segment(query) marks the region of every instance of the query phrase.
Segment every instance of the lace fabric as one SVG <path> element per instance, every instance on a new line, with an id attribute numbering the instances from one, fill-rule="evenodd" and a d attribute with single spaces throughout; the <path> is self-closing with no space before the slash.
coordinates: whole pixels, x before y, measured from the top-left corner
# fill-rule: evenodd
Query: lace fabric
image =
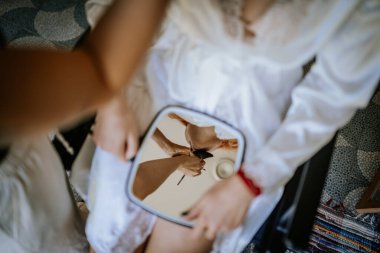
<path id="1" fill-rule="evenodd" d="M 228 34 L 233 37 L 238 38 L 242 36 L 242 23 L 240 19 L 243 2 L 243 0 L 218 0 L 218 3 L 223 15 L 223 19 L 227 34 Z"/>
<path id="2" fill-rule="evenodd" d="M 275 46 L 277 47 L 289 45 L 291 43 L 297 38 L 302 37 L 305 31 L 305 19 L 308 17 L 314 15 L 309 15 L 316 1 L 291 0 L 293 1 L 276 1 L 258 21 L 249 25 L 249 29 L 255 32 L 260 45 L 264 45 L 269 43 L 271 47 Z"/>
<path id="3" fill-rule="evenodd" d="M 303 31 L 303 22 L 302 22 L 309 13 L 314 1 L 295 0 L 289 1 L 290 0 L 275 1 L 271 7 L 255 22 L 246 24 L 241 20 L 244 0 L 218 0 L 218 6 L 221 10 L 223 15 L 223 20 L 226 31 L 231 37 L 239 39 L 249 43 L 253 44 L 253 41 L 259 40 L 261 45 L 282 46 L 286 45 L 300 35 L 299 33 Z M 255 35 L 253 39 L 247 40 L 244 36 L 244 29 L 248 30 Z"/>
<path id="4" fill-rule="evenodd" d="M 125 190 L 125 185 L 128 173 L 131 167 L 131 163 L 124 163 L 111 154 L 97 147 L 94 155 L 93 162 L 91 167 L 90 182 L 87 202 L 90 212 L 86 227 L 86 233 L 90 243 L 97 253 L 122 253 L 132 253 L 138 246 L 142 244 L 151 233 L 157 216 L 152 215 L 130 201 L 126 195 Z"/>
<path id="5" fill-rule="evenodd" d="M 199 44 L 209 45 L 210 50 L 217 50 L 222 54 L 234 55 L 244 60 L 258 62 L 262 64 L 270 64 L 274 67 L 294 67 L 308 62 L 322 46 L 342 25 L 352 12 L 361 3 L 357 1 L 305 1 L 301 0 L 283 1 L 276 1 L 259 20 L 249 26 L 250 30 L 256 35 L 253 40 L 244 40 L 242 36 L 244 27 L 240 19 L 242 1 L 232 0 L 209 1 L 199 0 L 188 1 L 184 0 L 176 0 L 173 4 L 169 12 L 171 19 L 182 33 L 186 34 L 190 39 Z"/>
<path id="6" fill-rule="evenodd" d="M 136 248 L 144 242 L 145 242 L 148 237 L 151 233 L 154 225 L 156 221 L 156 217 L 142 210 L 131 202 L 130 201 L 127 205 L 128 214 L 131 214 L 132 217 L 134 217 L 128 225 L 128 226 L 119 237 L 117 244 L 112 248 L 112 252 L 117 253 L 133 253 Z"/>

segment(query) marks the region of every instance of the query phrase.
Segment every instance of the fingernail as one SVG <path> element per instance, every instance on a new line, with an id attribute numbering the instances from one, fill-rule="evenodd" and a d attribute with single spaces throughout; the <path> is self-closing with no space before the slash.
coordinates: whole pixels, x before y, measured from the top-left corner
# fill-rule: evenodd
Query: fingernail
<path id="1" fill-rule="evenodd" d="M 129 151 L 127 151 L 126 156 L 126 160 L 128 161 L 132 158 L 133 158 L 134 155 L 133 152 Z"/>

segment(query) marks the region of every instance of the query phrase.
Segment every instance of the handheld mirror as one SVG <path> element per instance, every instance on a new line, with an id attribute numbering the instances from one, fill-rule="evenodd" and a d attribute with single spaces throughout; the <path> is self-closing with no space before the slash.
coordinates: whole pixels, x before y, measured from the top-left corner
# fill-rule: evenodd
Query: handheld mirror
<path id="1" fill-rule="evenodd" d="M 171 106 L 164 109 L 156 116 L 143 139 L 140 149 L 135 158 L 127 182 L 126 189 L 128 197 L 136 204 L 148 211 L 162 218 L 185 226 L 192 227 L 192 222 L 183 219 L 182 215 L 192 207 L 208 189 L 220 180 L 224 180 L 234 175 L 238 170 L 242 162 L 245 146 L 244 137 L 239 131 L 227 124 L 215 118 L 199 112 L 180 107 Z"/>

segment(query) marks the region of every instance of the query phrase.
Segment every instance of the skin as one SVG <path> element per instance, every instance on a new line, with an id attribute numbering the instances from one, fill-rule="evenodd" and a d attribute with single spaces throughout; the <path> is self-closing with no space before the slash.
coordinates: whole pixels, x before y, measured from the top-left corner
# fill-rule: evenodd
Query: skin
<path id="1" fill-rule="evenodd" d="M 239 227 L 245 216 L 250 204 L 254 197 L 247 187 L 237 175 L 229 179 L 221 181 L 216 184 L 208 191 L 201 198 L 191 209 L 190 213 L 184 217 L 189 220 L 195 221 L 195 225 L 191 235 L 194 238 L 199 238 L 203 236 L 210 240 L 215 239 L 217 233 L 229 231 Z M 224 206 L 216 211 L 214 207 L 221 207 Z M 228 192 L 224 190 L 228 188 Z M 230 215 L 232 213 L 235 215 Z"/>
<path id="2" fill-rule="evenodd" d="M 153 139 L 161 148 L 163 150 L 167 153 L 169 157 L 171 157 L 179 155 L 188 155 L 188 157 L 191 153 L 189 148 L 172 142 L 157 128 L 154 133 L 152 137 Z"/>
<path id="3" fill-rule="evenodd" d="M 188 123 L 186 127 L 185 136 L 187 141 L 193 150 L 202 149 L 209 151 L 212 151 L 220 148 L 229 149 L 236 149 L 238 144 L 236 139 L 231 139 L 223 140 L 218 138 L 215 131 L 215 127 L 199 127 L 195 125 Z"/>
<path id="4" fill-rule="evenodd" d="M 241 16 L 241 20 L 242 20 L 246 23 L 251 24 L 259 20 L 265 13 L 273 4 L 275 0 L 245 0 L 243 4 L 243 7 Z"/>
<path id="5" fill-rule="evenodd" d="M 103 149 L 115 154 L 119 159 L 127 161 L 133 157 L 136 153 L 138 148 L 138 133 L 135 116 L 128 108 L 127 103 L 120 94 L 112 99 L 112 100 L 98 110 L 96 121 L 93 131 L 93 138 L 96 144 Z M 169 114 L 170 118 L 177 120 L 186 126 L 185 137 L 192 149 L 204 149 L 211 151 L 219 148 L 236 149 L 238 144 L 236 139 L 224 140 L 217 138 L 214 127 L 199 127 L 189 123 L 175 114 Z M 159 129 L 156 129 L 152 137 L 155 142 L 171 157 L 177 155 L 191 155 L 191 149 L 187 147 L 171 142 Z"/>
<path id="6" fill-rule="evenodd" d="M 161 23 L 168 0 L 117 0 L 112 6 L 99 23 L 95 29 L 86 39 L 81 47 L 71 52 L 66 52 L 42 50 L 20 50 L 12 49 L 0 50 L 0 76 L 1 80 L 0 93 L 0 133 L 2 140 L 11 139 L 15 136 L 34 134 L 45 131 L 60 124 L 73 120 L 111 99 L 132 76 L 144 55 Z"/>
<path id="7" fill-rule="evenodd" d="M 154 191 L 176 170 L 181 171 L 184 175 L 194 177 L 200 175 L 205 163 L 205 161 L 191 154 L 190 148 L 171 142 L 160 130 L 158 127 L 151 137 L 170 158 L 152 160 L 141 163 L 137 172 L 133 187 L 135 195 L 141 199 L 143 199 Z"/>
<path id="8" fill-rule="evenodd" d="M 183 252 L 186 248 L 186 252 L 197 253 L 210 252 L 213 241 L 218 233 L 232 230 L 241 224 L 244 219 L 250 204 L 255 198 L 237 175 L 228 179 L 220 182 L 213 186 L 193 207 L 185 218 L 195 221 L 195 226 L 192 230 L 184 228 L 164 220 L 158 220 L 155 225 L 153 232 L 148 242 L 146 252 Z M 242 19 L 247 24 L 254 22 L 260 18 L 270 7 L 274 1 L 272 0 L 246 0 L 243 7 L 242 14 Z M 246 37 L 254 36 L 250 30 L 246 32 Z M 172 239 L 175 235 L 175 240 Z"/>
<path id="9" fill-rule="evenodd" d="M 195 227 L 192 229 L 188 229 L 170 222 L 160 219 L 156 223 L 148 242 L 144 242 L 145 252 L 189 252 L 193 253 L 202 252 L 210 252 L 215 236 L 219 233 L 232 230 L 241 224 L 244 219 L 251 201 L 255 198 L 239 177 L 235 176 L 214 185 L 191 209 L 190 212 L 185 218 L 195 221 Z M 248 25 L 258 20 L 270 7 L 275 0 L 246 0 L 243 7 L 241 20 Z M 188 137 L 191 144 L 197 147 L 206 146 L 210 149 L 217 147 L 217 143 L 214 139 L 206 144 L 192 138 L 192 130 L 189 129 Z M 173 117 L 185 124 L 187 123 L 182 118 L 173 115 Z M 247 37 L 254 36 L 251 31 L 247 31 Z"/>
<path id="10" fill-rule="evenodd" d="M 236 139 L 232 139 L 224 140 L 218 138 L 215 131 L 215 127 L 212 126 L 208 127 L 200 127 L 190 123 L 176 114 L 172 113 L 167 116 L 178 121 L 186 127 L 185 133 L 185 137 L 190 146 L 192 150 L 201 149 L 208 150 L 206 151 L 211 151 L 215 150 L 219 148 L 232 149 L 236 149 L 238 144 Z"/>
<path id="11" fill-rule="evenodd" d="M 184 217 L 190 220 L 195 220 L 195 226 L 192 230 L 175 224 L 162 219 L 158 219 L 154 226 L 153 231 L 146 245 L 146 252 L 164 252 L 173 253 L 182 252 L 191 253 L 200 252 L 205 253 L 211 251 L 213 242 L 217 233 L 229 231 L 240 225 L 245 216 L 253 197 L 251 193 L 245 185 L 241 184 L 241 179 L 235 176 L 230 179 L 222 181 L 210 189 L 198 202 L 191 210 L 189 214 Z M 226 189 L 230 190 L 227 193 Z M 232 213 L 235 215 L 230 215 Z"/>
<path id="12" fill-rule="evenodd" d="M 179 170 L 189 176 L 194 176 L 199 175 L 201 171 L 205 164 L 204 160 L 193 156 L 184 155 L 180 155 L 172 158 L 168 158 L 153 160 L 141 163 L 137 172 L 136 178 L 134 182 L 133 189 L 134 194 L 140 199 L 144 199 L 150 194 L 156 190 L 175 170 Z"/>
<path id="13" fill-rule="evenodd" d="M 243 23 L 244 25 L 245 23 L 244 34 L 246 39 L 251 39 L 255 37 L 255 33 L 250 28 L 249 30 L 249 26 L 259 20 L 262 15 L 271 7 L 274 2 L 274 0 L 245 0 L 243 4 L 243 6 L 242 13 L 240 18 Z"/>
<path id="14" fill-rule="evenodd" d="M 185 252 L 210 252 L 213 241 L 217 233 L 230 230 L 238 226 L 244 218 L 249 205 L 253 198 L 252 194 L 236 175 L 230 179 L 219 182 L 208 191 L 193 207 L 189 213 L 185 218 L 191 220 L 195 221 L 195 228 L 192 230 L 158 218 L 150 238 L 135 252 L 142 252 L 142 248 L 147 252 L 183 252 L 184 248 L 189 250 Z M 137 178 L 134 187 L 134 191 L 139 197 L 143 199 L 158 188 L 161 184 L 173 171 L 177 169 L 181 170 L 178 163 L 171 159 L 185 158 L 188 159 L 193 157 L 188 155 L 190 149 L 176 144 L 167 139 L 158 128 L 154 133 L 152 137 L 165 152 L 169 155 L 173 155 L 177 152 L 187 153 L 181 156 L 150 161 L 141 164 Z M 236 140 L 224 141 L 217 138 L 214 127 L 198 127 L 189 123 L 176 115 L 171 115 L 170 117 L 177 120 L 186 126 L 185 136 L 189 144 L 194 148 L 212 150 L 223 147 L 232 148 L 237 148 L 237 144 Z M 117 131 L 124 131 L 124 124 L 119 121 L 114 121 L 110 120 L 104 123 L 109 127 L 100 130 L 105 131 L 105 139 L 109 133 L 117 136 Z M 202 166 L 198 161 L 192 161 L 188 160 L 186 166 L 182 160 L 182 170 L 187 176 L 186 172 L 199 173 Z M 154 174 L 153 179 L 150 171 L 156 167 L 164 168 L 160 174 Z M 115 114 L 110 109 L 102 120 L 105 120 Z M 114 139 L 119 143 L 124 143 L 123 139 Z M 228 207 L 224 203 L 229 203 L 228 208 L 220 208 L 220 206 Z M 234 208 L 240 206 L 238 213 Z M 147 189 L 147 185 L 152 186 Z M 230 212 L 235 214 L 230 216 Z M 173 241 L 173 237 L 178 238 Z M 122 108 L 127 109 L 127 107 L 119 107 Z M 112 145 L 116 145 L 114 141 Z"/>
<path id="15" fill-rule="evenodd" d="M 127 102 L 120 96 L 116 96 L 107 106 L 101 107 L 97 114 L 96 121 L 93 130 L 93 138 L 97 146 L 114 154 L 121 160 L 125 160 L 126 161 L 130 159 L 136 154 L 138 147 L 138 131 L 134 114 L 128 109 Z"/>

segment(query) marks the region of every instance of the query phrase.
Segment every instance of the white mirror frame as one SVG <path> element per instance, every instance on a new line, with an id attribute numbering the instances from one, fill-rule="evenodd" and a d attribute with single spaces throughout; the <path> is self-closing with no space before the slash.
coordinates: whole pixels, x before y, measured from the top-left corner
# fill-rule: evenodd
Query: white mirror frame
<path id="1" fill-rule="evenodd" d="M 211 123 L 216 126 L 216 125 L 222 129 L 235 135 L 237 140 L 238 140 L 239 146 L 235 161 L 234 168 L 235 173 L 239 170 L 243 161 L 246 142 L 243 134 L 238 130 L 232 126 L 225 122 L 216 118 L 205 113 L 183 107 L 177 106 L 167 106 L 160 111 L 154 119 L 149 127 L 147 132 L 144 134 L 139 150 L 136 155 L 132 162 L 132 165 L 128 174 L 126 185 L 126 193 L 128 198 L 135 204 L 141 207 L 148 212 L 166 220 L 188 227 L 193 227 L 193 222 L 182 219 L 162 213 L 151 207 L 147 205 L 142 201 L 134 196 L 132 188 L 133 186 L 133 181 L 136 175 L 137 171 L 139 167 L 139 162 L 142 158 L 143 152 L 140 152 L 140 150 L 144 150 L 146 143 L 146 137 L 152 136 L 159 123 L 161 122 L 162 118 L 171 113 L 175 113 L 181 115 L 185 114 L 199 118 L 203 118 Z"/>

